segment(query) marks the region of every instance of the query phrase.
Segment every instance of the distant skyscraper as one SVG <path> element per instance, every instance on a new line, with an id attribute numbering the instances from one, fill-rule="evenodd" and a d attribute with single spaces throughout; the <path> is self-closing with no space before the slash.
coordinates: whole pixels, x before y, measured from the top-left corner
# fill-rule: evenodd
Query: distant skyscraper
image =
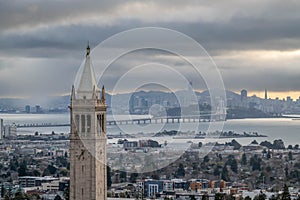
<path id="1" fill-rule="evenodd" d="M 267 90 L 266 88 L 265 91 L 265 99 L 268 99 Z"/>
<path id="2" fill-rule="evenodd" d="M 244 102 L 247 98 L 247 90 L 243 89 L 242 91 L 241 89 L 241 101 Z"/>
<path id="3" fill-rule="evenodd" d="M 30 113 L 30 105 L 26 105 L 25 107 L 25 111 L 26 113 Z"/>
<path id="4" fill-rule="evenodd" d="M 106 131 L 106 101 L 104 87 L 102 89 L 101 99 L 100 96 L 100 89 L 98 88 L 90 58 L 90 49 L 88 45 L 84 67 L 76 95 L 74 85 L 72 89 L 70 110 L 71 114 L 70 155 L 70 200 L 106 200 L 107 196 L 107 183 L 106 160 L 106 144 L 107 140 Z"/>
<path id="5" fill-rule="evenodd" d="M 4 139 L 3 138 L 4 132 L 3 119 L 0 119 L 0 140 Z"/>
<path id="6" fill-rule="evenodd" d="M 41 109 L 40 105 L 36 105 L 35 107 L 36 109 L 36 113 L 41 113 Z"/>

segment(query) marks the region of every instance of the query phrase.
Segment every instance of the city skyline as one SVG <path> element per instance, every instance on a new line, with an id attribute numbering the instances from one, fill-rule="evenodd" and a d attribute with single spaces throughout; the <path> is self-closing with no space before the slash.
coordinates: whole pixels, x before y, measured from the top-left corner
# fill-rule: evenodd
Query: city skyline
<path id="1" fill-rule="evenodd" d="M 55 1 L 51 2 L 37 2 L 29 0 L 25 3 L 21 2 L 1 1 L 0 4 L 3 11 L 0 13 L 1 19 L 0 39 L 1 43 L 0 52 L 0 97 L 35 97 L 68 94 L 75 77 L 77 70 L 84 58 L 82 50 L 89 39 L 92 48 L 109 37 L 120 32 L 133 28 L 152 26 L 163 27 L 173 29 L 189 36 L 201 44 L 212 57 L 219 69 L 224 81 L 226 89 L 238 92 L 245 87 L 250 95 L 255 94 L 263 98 L 263 88 L 267 88 L 271 98 L 279 97 L 281 99 L 290 96 L 294 99 L 300 98 L 300 70 L 298 66 L 300 58 L 299 21 L 300 15 L 298 11 L 300 7 L 300 2 L 265 1 L 241 2 L 236 1 L 224 2 L 193 2 L 167 1 L 157 2 L 153 1 L 143 2 L 130 1 L 118 3 L 91 1 L 85 2 L 75 1 L 71 5 Z M 138 62 L 147 60 L 148 53 L 135 52 L 121 59 L 113 65 L 117 69 L 128 68 Z M 158 61 L 163 60 L 171 66 L 184 68 L 188 66 L 173 55 L 157 52 L 150 52 L 151 60 Z M 118 70 L 114 70 L 107 79 L 113 79 Z M 195 90 L 204 90 L 203 85 L 195 85 Z M 186 49 L 190 59 L 194 54 Z M 109 89 L 112 84 L 108 81 L 105 85 Z M 98 63 L 94 62 L 94 68 L 98 68 Z M 191 72 L 190 78 L 195 82 Z M 158 18 L 157 12 L 161 13 Z"/>

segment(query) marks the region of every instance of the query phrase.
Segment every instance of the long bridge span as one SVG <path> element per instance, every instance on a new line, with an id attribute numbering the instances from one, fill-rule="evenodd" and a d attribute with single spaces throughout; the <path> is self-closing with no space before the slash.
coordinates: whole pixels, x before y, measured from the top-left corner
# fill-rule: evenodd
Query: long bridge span
<path id="1" fill-rule="evenodd" d="M 225 120 L 224 116 L 223 116 L 219 114 L 207 114 L 203 115 L 199 115 L 181 116 L 173 116 L 145 118 L 128 119 L 114 120 L 109 120 L 107 121 L 107 125 L 118 125 L 137 124 L 146 124 L 173 123 L 187 123 L 204 122 L 217 121 L 221 121 Z M 68 123 L 64 123 L 60 124 L 56 123 L 30 123 L 26 124 L 16 124 L 16 127 L 19 128 L 41 127 L 63 127 L 70 126 L 70 124 Z"/>

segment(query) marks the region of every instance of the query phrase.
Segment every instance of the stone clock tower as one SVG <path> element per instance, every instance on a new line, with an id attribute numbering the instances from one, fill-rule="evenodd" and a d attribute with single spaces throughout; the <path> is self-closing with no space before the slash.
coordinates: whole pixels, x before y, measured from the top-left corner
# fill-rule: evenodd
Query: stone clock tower
<path id="1" fill-rule="evenodd" d="M 93 69 L 90 56 L 90 49 L 88 45 L 87 49 L 85 63 L 77 92 L 74 87 L 72 87 L 70 111 L 71 132 L 70 135 L 70 200 L 106 200 L 107 196 L 107 183 L 106 160 L 106 143 L 107 139 L 106 134 L 106 103 L 104 87 L 103 87 L 100 96 L 100 89 L 98 88 Z"/>

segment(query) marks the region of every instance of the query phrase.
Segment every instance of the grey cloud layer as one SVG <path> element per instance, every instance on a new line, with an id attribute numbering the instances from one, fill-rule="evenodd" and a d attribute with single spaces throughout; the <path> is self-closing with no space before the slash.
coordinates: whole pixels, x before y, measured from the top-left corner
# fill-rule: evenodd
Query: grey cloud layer
<path id="1" fill-rule="evenodd" d="M 299 91 L 299 62 L 296 61 L 300 56 L 275 62 L 262 62 L 254 57 L 243 57 L 238 59 L 227 57 L 228 52 L 234 51 L 238 54 L 244 51 L 269 50 L 287 51 L 300 49 L 300 1 L 285 1 L 275 0 L 236 1 L 232 0 L 226 1 L 126 1 L 122 0 L 106 1 L 55 0 L 51 1 L 25 0 L 20 1 L 16 0 L 0 0 L 0 96 L 11 95 L 17 95 L 29 89 L 41 92 L 46 88 L 51 93 L 60 93 L 69 91 L 69 85 L 74 80 L 74 76 L 84 56 L 84 47 L 89 39 L 92 47 L 112 35 L 131 28 L 147 26 L 160 26 L 177 30 L 189 35 L 205 47 L 213 57 L 220 68 L 226 85 L 230 89 L 238 90 L 242 87 L 254 90 L 259 90 L 265 87 L 278 91 L 289 90 Z M 31 80 L 47 81 L 51 80 L 38 78 L 51 76 L 58 81 L 44 85 Z M 174 62 L 173 57 L 163 57 L 169 64 L 187 67 L 179 61 Z M 125 59 L 122 63 L 116 63 L 120 67 L 130 67 L 132 62 Z M 264 73 L 268 73 L 273 76 L 266 77 Z M 136 59 L 145 59 L 138 55 Z M 115 77 L 111 72 L 108 77 Z M 193 52 L 188 53 L 193 57 Z"/>

